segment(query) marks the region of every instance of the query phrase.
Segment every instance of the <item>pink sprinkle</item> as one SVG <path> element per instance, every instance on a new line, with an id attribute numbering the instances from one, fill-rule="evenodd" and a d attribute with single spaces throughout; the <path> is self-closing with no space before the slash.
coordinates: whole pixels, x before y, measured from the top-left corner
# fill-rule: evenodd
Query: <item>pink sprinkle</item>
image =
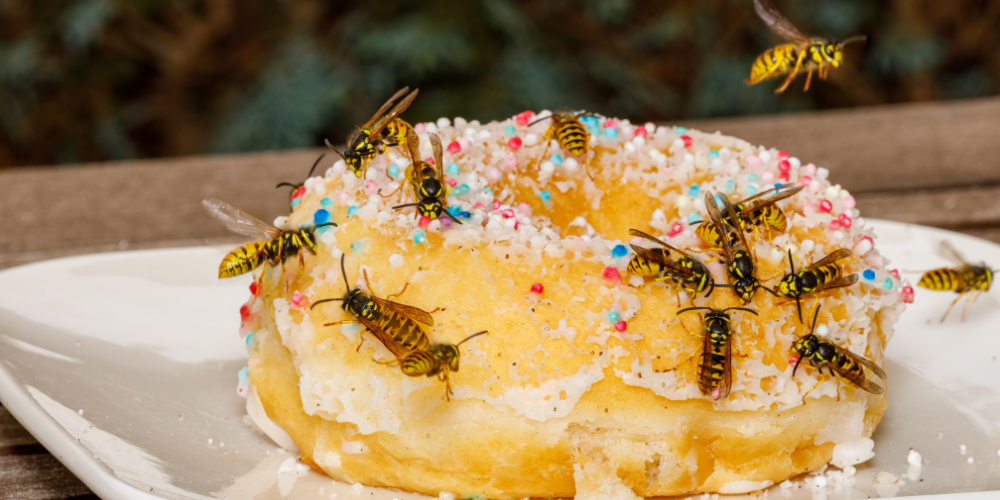
<path id="1" fill-rule="evenodd" d="M 432 221 L 429 217 L 425 216 L 421 216 L 418 223 L 420 227 L 426 229 L 427 227 Z"/>
<path id="2" fill-rule="evenodd" d="M 502 172 L 498 168 L 492 167 L 486 171 L 486 175 L 488 179 L 495 182 L 499 180 L 502 176 Z"/>
<path id="3" fill-rule="evenodd" d="M 815 212 L 817 209 L 817 205 L 811 202 L 808 202 L 804 204 L 803 209 L 804 212 Z"/>
<path id="4" fill-rule="evenodd" d="M 891 269 L 893 270 L 889 270 L 889 272 L 891 275 L 897 279 L 899 279 L 900 278 L 899 273 L 897 269 Z"/>
<path id="5" fill-rule="evenodd" d="M 817 167 L 812 163 L 810 163 L 806 165 L 805 169 L 808 174 L 813 175 L 816 173 Z"/>
<path id="6" fill-rule="evenodd" d="M 511 169 L 516 168 L 518 164 L 518 160 L 516 156 L 512 153 L 508 153 L 505 157 L 504 161 L 507 168 Z"/>
<path id="7" fill-rule="evenodd" d="M 526 203 L 522 202 L 517 208 L 520 213 L 530 218 L 532 214 L 532 210 L 531 206 Z"/>
<path id="8" fill-rule="evenodd" d="M 907 285 L 907 286 L 902 287 L 901 292 L 902 299 L 904 303 L 911 304 L 914 302 L 914 291 L 912 287 Z"/>
<path id="9" fill-rule="evenodd" d="M 679 137 L 683 141 L 685 149 L 686 148 L 690 148 L 693 143 L 693 141 L 691 137 L 687 135 L 683 135 Z"/>
<path id="10" fill-rule="evenodd" d="M 668 234 L 669 237 L 673 237 L 679 234 L 683 231 L 683 226 L 679 223 L 675 223 L 671 226 L 671 230 Z"/>
<path id="11" fill-rule="evenodd" d="M 626 330 L 627 328 L 627 322 L 623 320 L 619 320 L 619 321 L 615 323 L 614 327 L 617 331 L 622 332 Z"/>
<path id="12" fill-rule="evenodd" d="M 292 198 L 295 199 L 295 198 L 299 198 L 305 195 L 306 191 L 305 187 L 303 186 L 298 188 L 293 192 Z"/>
<path id="13" fill-rule="evenodd" d="M 539 294 L 543 293 L 544 289 L 544 285 L 540 283 L 536 283 L 531 286 L 530 292 L 534 293 Z"/>
<path id="14" fill-rule="evenodd" d="M 788 159 L 789 158 L 789 154 L 785 151 L 779 151 L 777 154 L 777 158 L 782 161 L 784 161 Z"/>
<path id="15" fill-rule="evenodd" d="M 721 396 L 721 387 L 716 387 L 711 391 L 711 396 L 713 400 L 718 400 Z"/>
<path id="16" fill-rule="evenodd" d="M 747 159 L 747 166 L 752 169 L 755 169 L 763 166 L 763 162 L 760 158 L 755 155 L 750 155 Z"/>
<path id="17" fill-rule="evenodd" d="M 790 365 L 794 365 L 799 360 L 799 356 L 797 355 L 792 355 L 790 358 L 789 363 Z"/>
<path id="18" fill-rule="evenodd" d="M 495 210 L 499 210 L 502 205 L 500 201 L 498 200 L 494 200 L 492 204 L 492 208 Z"/>
<path id="19" fill-rule="evenodd" d="M 842 200 L 842 204 L 843 204 L 845 208 L 854 208 L 856 205 L 856 200 L 852 197 L 854 196 L 847 196 Z"/>
<path id="20" fill-rule="evenodd" d="M 770 171 L 766 171 L 762 174 L 761 178 L 763 182 L 769 182 L 773 181 L 774 177 L 773 173 Z"/>
<path id="21" fill-rule="evenodd" d="M 519 229 L 519 221 L 515 221 L 514 228 L 515 231 Z"/>
<path id="22" fill-rule="evenodd" d="M 608 119 L 603 123 L 603 128 L 613 128 L 617 127 L 618 123 L 614 120 L 610 119 Z"/>
<path id="23" fill-rule="evenodd" d="M 447 151 L 451 154 L 456 154 L 462 150 L 463 149 L 461 144 L 457 141 L 453 141 L 447 145 Z"/>
<path id="24" fill-rule="evenodd" d="M 419 134 L 424 132 L 425 131 L 425 127 L 424 123 L 420 122 L 413 126 L 415 132 Z"/>
<path id="25" fill-rule="evenodd" d="M 447 178 L 445 181 L 449 186 L 454 187 L 457 185 L 457 181 L 453 178 Z"/>
<path id="26" fill-rule="evenodd" d="M 515 120 L 517 124 L 523 126 L 529 124 L 535 115 L 533 111 L 528 110 L 520 113 L 515 116 Z"/>
<path id="27" fill-rule="evenodd" d="M 366 194 L 370 196 L 378 192 L 380 186 L 375 182 L 371 180 L 367 180 L 365 183 L 365 190 Z"/>
<path id="28" fill-rule="evenodd" d="M 504 218 L 509 219 L 514 217 L 514 213 L 513 210 L 509 209 L 505 209 L 501 211 L 501 214 Z"/>
<path id="29" fill-rule="evenodd" d="M 522 144 L 522 140 L 518 137 L 512 137 L 507 143 L 509 150 L 516 151 L 521 148 Z"/>
<path id="30" fill-rule="evenodd" d="M 445 216 L 438 219 L 441 225 L 444 230 L 450 229 L 453 223 L 450 217 Z"/>
<path id="31" fill-rule="evenodd" d="M 809 186 L 808 186 L 810 190 L 814 192 L 818 192 L 821 188 L 821 184 L 817 179 L 816 181 L 815 179 L 810 182 Z"/>
<path id="32" fill-rule="evenodd" d="M 461 148 L 461 150 L 466 150 L 471 146 L 471 142 L 468 138 L 463 137 L 458 140 L 458 142 Z"/>
<path id="33" fill-rule="evenodd" d="M 834 231 L 840 229 L 841 225 L 839 221 L 835 220 L 831 220 L 829 224 L 829 229 Z"/>
<path id="34" fill-rule="evenodd" d="M 240 309 L 241 320 L 246 321 L 250 314 L 249 304 L 244 304 Z"/>
<path id="35" fill-rule="evenodd" d="M 786 171 L 780 173 L 779 178 L 780 179 L 787 182 L 790 181 L 790 172 Z"/>
<path id="36" fill-rule="evenodd" d="M 842 227 L 849 229 L 852 225 L 852 221 L 850 217 L 843 213 L 838 216 L 837 220 Z"/>
<path id="37" fill-rule="evenodd" d="M 790 162 L 786 159 L 781 159 L 783 160 L 780 160 L 778 165 L 779 171 L 784 172 L 789 172 L 791 168 Z M 780 157 L 780 152 L 779 155 Z"/>
<path id="38" fill-rule="evenodd" d="M 485 206 L 481 203 L 477 203 L 472 207 L 475 209 L 485 209 Z"/>
<path id="39" fill-rule="evenodd" d="M 340 191 L 337 196 L 338 200 L 339 205 L 346 205 L 349 198 L 349 194 L 345 191 Z"/>
<path id="40" fill-rule="evenodd" d="M 256 296 L 258 292 L 258 286 L 256 281 L 253 282 L 252 281 L 249 288 L 252 295 Z"/>
<path id="41" fill-rule="evenodd" d="M 294 292 L 290 299 L 290 303 L 295 307 L 301 308 L 305 305 L 307 301 L 306 297 L 302 295 L 298 292 Z"/>
<path id="42" fill-rule="evenodd" d="M 819 209 L 819 211 L 825 213 L 829 213 L 832 209 L 832 203 L 828 200 L 825 199 L 820 202 Z"/>
<path id="43" fill-rule="evenodd" d="M 801 184 L 804 185 L 808 185 L 811 183 L 812 179 L 810 176 L 802 176 L 801 180 Z"/>
<path id="44" fill-rule="evenodd" d="M 620 275 L 617 269 L 609 266 L 604 268 L 602 272 L 602 277 L 606 280 L 615 283 L 620 282 Z"/>
<path id="45" fill-rule="evenodd" d="M 646 137 L 647 135 L 647 130 L 643 127 L 637 127 L 634 132 L 634 135 L 637 136 L 642 137 Z"/>

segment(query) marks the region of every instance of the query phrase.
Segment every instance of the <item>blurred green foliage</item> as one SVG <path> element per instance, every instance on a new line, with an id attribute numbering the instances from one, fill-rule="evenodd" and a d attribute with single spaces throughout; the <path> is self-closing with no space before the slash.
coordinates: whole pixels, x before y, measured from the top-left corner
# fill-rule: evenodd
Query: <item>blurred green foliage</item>
<path id="1" fill-rule="evenodd" d="M 0 0 L 0 166 L 28 165 L 316 146 L 326 137 L 337 143 L 400 86 L 420 87 L 422 93 L 406 116 L 410 121 L 459 116 L 483 121 L 506 117 L 526 109 L 583 108 L 636 121 L 659 121 L 849 107 L 889 103 L 996 95 L 1000 87 L 1000 2 L 985 0 L 786 0 L 777 2 L 803 32 L 834 38 L 865 33 L 869 43 L 849 47 L 846 65 L 804 94 L 801 79 L 782 95 L 774 95 L 775 82 L 744 86 L 752 60 L 763 50 L 780 42 L 755 16 L 751 0 L 677 0 L 669 2 L 639 2 L 635 0 L 480 0 L 344 2 L 305 0 Z"/>

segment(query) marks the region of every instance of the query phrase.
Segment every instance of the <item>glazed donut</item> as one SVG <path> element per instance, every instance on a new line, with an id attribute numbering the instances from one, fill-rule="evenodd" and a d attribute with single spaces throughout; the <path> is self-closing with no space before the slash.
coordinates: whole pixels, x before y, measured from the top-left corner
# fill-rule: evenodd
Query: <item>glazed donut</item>
<path id="1" fill-rule="evenodd" d="M 447 216 L 431 220 L 412 207 L 414 189 L 399 189 L 410 161 L 394 149 L 375 159 L 362 180 L 338 161 L 323 176 L 309 179 L 293 213 L 274 224 L 287 230 L 334 221 L 340 226 L 319 228 L 317 253 L 270 270 L 244 319 L 243 334 L 250 334 L 249 380 L 251 416 L 298 446 L 302 460 L 339 480 L 438 495 L 443 492 L 502 499 L 535 497 L 619 498 L 754 491 L 832 462 L 840 468 L 870 458 L 870 437 L 886 407 L 886 399 L 806 362 L 797 367 L 793 344 L 808 333 L 818 303 L 821 338 L 879 366 L 904 305 L 899 278 L 889 270 L 849 193 L 828 181 L 827 170 L 729 136 L 586 115 L 579 118 L 589 137 L 583 155 L 566 151 L 549 131 L 551 121 L 527 112 L 507 120 L 483 124 L 458 118 L 414 125 L 420 159 L 445 176 Z M 656 248 L 648 239 L 630 237 L 630 228 L 650 234 L 703 264 L 717 285 L 729 284 L 725 256 L 697 237 L 698 226 L 712 223 L 709 204 L 722 197 L 735 204 L 780 183 L 802 186 L 802 190 L 775 203 L 787 220 L 784 230 L 745 229 L 762 286 L 745 305 L 728 287 L 696 295 L 678 281 L 628 273 L 637 248 Z M 410 331 L 427 335 L 406 345 L 416 350 L 455 345 L 473 333 L 488 331 L 458 346 L 454 369 L 408 376 L 399 364 L 401 346 L 362 327 L 343 300 L 351 291 L 429 312 L 434 322 Z M 793 300 L 767 293 L 788 270 L 790 254 L 797 270 L 843 247 L 852 251 L 837 263 L 845 274 L 862 274 L 860 283 L 802 297 L 803 322 Z M 729 311 L 730 378 L 726 395 L 705 386 L 706 311 L 677 312 L 692 305 L 718 309 L 744 307 L 757 313 Z M 431 134 L 443 144 L 443 155 L 433 159 Z"/>

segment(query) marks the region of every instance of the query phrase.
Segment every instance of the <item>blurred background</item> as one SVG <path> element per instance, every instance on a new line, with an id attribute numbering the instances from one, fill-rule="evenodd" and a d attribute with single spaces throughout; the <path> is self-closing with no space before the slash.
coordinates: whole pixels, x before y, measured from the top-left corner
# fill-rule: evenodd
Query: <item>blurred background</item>
<path id="1" fill-rule="evenodd" d="M 481 0 L 344 2 L 261 0 L 0 0 L 0 168 L 184 155 L 317 147 L 327 137 L 337 144 L 400 86 L 420 87 L 421 94 L 405 117 L 410 121 L 459 116 L 488 122 L 522 111 L 567 106 L 646 122 L 789 112 L 997 95 L 1000 85 L 1000 0 L 777 0 L 777 4 L 803 32 L 837 39 L 864 33 L 869 42 L 848 47 L 845 66 L 803 94 L 801 76 L 783 95 L 774 95 L 775 82 L 744 86 L 752 61 L 760 52 L 780 42 L 755 15 L 751 0 L 679 0 L 659 2 L 624 0 Z"/>

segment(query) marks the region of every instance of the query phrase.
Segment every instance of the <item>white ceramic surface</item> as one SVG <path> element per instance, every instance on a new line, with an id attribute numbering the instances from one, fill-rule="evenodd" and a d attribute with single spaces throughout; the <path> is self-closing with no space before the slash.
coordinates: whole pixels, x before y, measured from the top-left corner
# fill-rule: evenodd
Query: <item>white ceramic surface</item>
<path id="1" fill-rule="evenodd" d="M 208 247 L 92 255 L 39 263 L 0 272 L 0 400 L 25 427 L 99 495 L 107 499 L 185 498 L 328 499 L 415 499 L 423 496 L 372 488 L 355 489 L 300 467 L 292 456 L 244 423 L 245 401 L 236 394 L 237 372 L 248 356 L 238 335 L 238 309 L 248 296 L 249 277 L 221 281 L 214 279 L 221 253 Z M 815 488 L 800 478 L 791 489 L 773 486 L 767 494 L 785 498 L 843 499 L 942 494 L 968 499 L 998 498 L 1000 487 L 1000 305 L 995 289 L 972 305 L 967 322 L 961 324 L 959 309 L 942 325 L 937 322 L 954 295 L 917 289 L 917 301 L 905 314 L 887 351 L 890 407 L 874 436 L 876 458 L 858 466 L 853 486 Z M 871 220 L 877 226 L 878 248 L 894 262 L 890 267 L 917 271 L 950 264 L 934 253 L 939 239 L 948 238 L 971 260 L 1000 265 L 1000 246 L 946 231 Z M 880 470 L 900 476 L 903 483 L 873 485 Z M 923 454 L 924 465 L 915 471 L 906 462 L 910 447 Z M 914 285 L 919 274 L 909 274 Z"/>

